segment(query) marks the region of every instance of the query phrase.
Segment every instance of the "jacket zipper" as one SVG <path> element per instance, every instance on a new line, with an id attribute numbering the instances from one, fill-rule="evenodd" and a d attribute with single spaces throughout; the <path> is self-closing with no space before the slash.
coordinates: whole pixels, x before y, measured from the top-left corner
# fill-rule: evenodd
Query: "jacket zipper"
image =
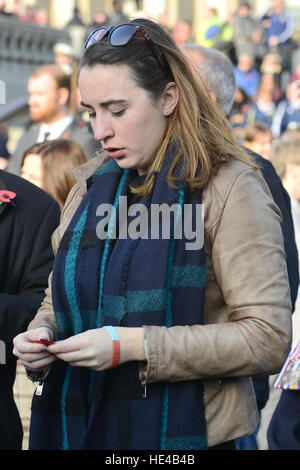
<path id="1" fill-rule="evenodd" d="M 43 392 L 44 383 L 43 381 L 39 381 L 38 385 L 37 386 L 35 394 L 38 396 L 41 396 Z"/>
<path id="2" fill-rule="evenodd" d="M 142 398 L 146 399 L 147 397 L 147 386 L 146 377 L 146 373 L 142 371 L 140 371 L 139 376 L 141 382 L 142 390 Z"/>

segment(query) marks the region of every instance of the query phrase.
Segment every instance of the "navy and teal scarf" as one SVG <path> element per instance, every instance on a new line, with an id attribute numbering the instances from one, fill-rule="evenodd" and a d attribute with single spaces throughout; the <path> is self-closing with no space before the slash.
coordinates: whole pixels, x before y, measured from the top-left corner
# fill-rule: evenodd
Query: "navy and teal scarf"
<path id="1" fill-rule="evenodd" d="M 185 326 L 203 323 L 206 270 L 204 249 L 188 252 L 185 247 L 186 239 L 136 239 L 112 239 L 113 223 L 117 223 L 119 196 L 128 194 L 135 171 L 121 170 L 114 161 L 110 160 L 99 168 L 93 177 L 93 183 L 66 230 L 58 251 L 53 272 L 53 303 L 60 340 L 90 329 L 108 326 L 140 327 L 144 325 L 155 325 L 168 328 L 177 325 Z M 45 383 L 42 396 L 34 396 L 32 407 L 30 449 L 99 449 L 104 450 L 207 449 L 206 436 L 205 411 L 202 382 L 198 380 L 147 384 L 147 398 L 143 397 L 138 362 L 129 362 L 109 371 L 97 372 L 56 361 Z M 173 204 L 177 202 L 184 211 L 185 191 L 172 189 L 167 183 L 166 178 L 168 163 L 158 174 L 151 194 L 140 201 L 149 208 L 151 204 Z M 106 203 L 114 205 L 117 215 L 109 227 L 106 240 L 97 239 L 96 228 L 99 219 L 96 215 L 98 205 Z M 197 204 L 201 203 L 201 191 L 190 202 Z M 165 161 L 170 160 L 170 149 Z"/>

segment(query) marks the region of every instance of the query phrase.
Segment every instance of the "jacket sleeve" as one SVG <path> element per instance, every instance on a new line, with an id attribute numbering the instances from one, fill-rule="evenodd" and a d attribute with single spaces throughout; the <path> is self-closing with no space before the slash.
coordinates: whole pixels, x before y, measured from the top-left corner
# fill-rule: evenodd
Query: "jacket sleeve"
<path id="1" fill-rule="evenodd" d="M 35 317 L 28 326 L 28 329 L 32 329 L 45 326 L 51 329 L 57 338 L 57 328 L 52 301 L 52 273 L 51 271 L 48 281 L 48 286 L 45 292 L 45 296 L 41 305 Z M 52 244 L 54 256 L 56 256 L 60 241 L 81 199 L 80 192 L 78 185 L 76 184 L 72 189 L 69 194 L 62 212 L 61 217 L 60 224 L 54 232 L 52 236 Z"/>
<path id="2" fill-rule="evenodd" d="M 238 176 L 232 186 L 224 206 L 220 219 L 208 235 L 211 246 L 212 275 L 223 296 L 225 313 L 228 320 L 220 324 L 216 312 L 206 312 L 206 325 L 163 327 L 145 326 L 145 342 L 147 346 L 147 363 L 140 364 L 140 375 L 143 382 L 176 381 L 225 377 L 268 375 L 279 371 L 289 351 L 291 342 L 291 302 L 281 227 L 281 216 L 261 175 L 258 171 L 248 170 Z"/>
<path id="3" fill-rule="evenodd" d="M 53 260 L 53 255 L 50 242 L 51 235 L 59 223 L 59 208 L 57 202 L 52 202 L 49 206 L 41 221 L 38 233 L 33 234 L 33 241 L 32 250 L 30 254 L 18 293 L 14 294 L 0 293 L 0 324 L 1 338 L 10 348 L 12 344 L 13 337 L 26 330 L 28 324 L 33 318 L 41 303 L 47 283 L 47 279 L 52 268 Z"/>

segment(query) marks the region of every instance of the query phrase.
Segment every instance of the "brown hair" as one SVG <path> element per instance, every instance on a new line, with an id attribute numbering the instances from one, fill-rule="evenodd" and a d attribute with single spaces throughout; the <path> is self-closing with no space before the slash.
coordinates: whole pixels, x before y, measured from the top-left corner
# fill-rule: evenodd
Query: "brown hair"
<path id="1" fill-rule="evenodd" d="M 52 141 L 35 144 L 24 153 L 22 165 L 27 155 L 32 154 L 39 155 L 41 158 L 43 183 L 42 185 L 44 190 L 49 193 L 52 197 L 58 201 L 61 207 L 64 205 L 69 192 L 76 182 L 75 178 L 72 172 L 73 167 L 84 163 L 88 160 L 84 151 L 80 145 L 71 140 L 58 139 Z"/>
<path id="2" fill-rule="evenodd" d="M 178 181 L 184 180 L 188 183 L 192 191 L 205 186 L 213 172 L 223 163 L 231 158 L 237 159 L 255 167 L 253 160 L 238 144 L 223 113 L 210 97 L 206 86 L 203 81 L 194 70 L 183 52 L 175 43 L 168 32 L 161 26 L 147 19 L 135 19 L 132 23 L 142 25 L 160 49 L 166 62 L 165 67 L 161 67 L 149 47 L 149 43 L 137 34 L 131 42 L 125 47 L 113 47 L 105 40 L 95 43 L 87 49 L 82 61 L 82 67 L 93 67 L 100 64 L 117 65 L 125 64 L 130 67 L 134 78 L 138 85 L 148 91 L 153 98 L 160 96 L 168 82 L 174 81 L 178 87 L 179 95 L 179 101 L 174 111 L 170 117 L 166 132 L 161 143 L 159 150 L 148 171 L 145 183 L 134 191 L 144 194 L 150 192 L 154 181 L 154 173 L 160 170 L 168 145 L 172 142 L 177 142 L 177 152 L 168 175 L 168 181 L 171 186 L 176 187 Z M 181 162 L 182 174 L 179 178 L 174 176 L 174 169 Z"/>
<path id="3" fill-rule="evenodd" d="M 70 92 L 71 86 L 71 82 L 70 77 L 60 65 L 54 64 L 47 64 L 37 68 L 32 74 L 31 77 L 35 77 L 39 76 L 43 74 L 47 74 L 51 76 L 55 81 L 57 85 L 58 88 L 67 88 Z"/>
<path id="4" fill-rule="evenodd" d="M 273 142 L 270 160 L 274 166 L 277 173 L 282 180 L 285 177 L 286 167 L 289 163 L 300 165 L 300 157 L 299 153 L 300 143 L 300 135 L 284 135 L 279 139 Z"/>
<path id="5" fill-rule="evenodd" d="M 262 133 L 265 134 L 267 133 L 272 134 L 271 129 L 266 125 L 263 122 L 257 121 L 256 122 L 247 126 L 244 131 L 243 136 L 245 142 L 252 142 L 256 140 L 258 134 Z"/>

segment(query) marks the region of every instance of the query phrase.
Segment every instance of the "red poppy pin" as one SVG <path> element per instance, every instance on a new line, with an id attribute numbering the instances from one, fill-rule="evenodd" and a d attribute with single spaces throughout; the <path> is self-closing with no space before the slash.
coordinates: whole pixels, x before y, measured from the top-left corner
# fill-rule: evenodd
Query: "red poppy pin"
<path id="1" fill-rule="evenodd" d="M 11 203 L 11 202 L 16 196 L 16 194 L 14 192 L 6 190 L 0 190 L 0 205 L 6 203 Z"/>
<path id="2" fill-rule="evenodd" d="M 65 132 L 62 137 L 62 138 L 66 140 L 67 139 L 69 139 L 69 133 Z"/>

